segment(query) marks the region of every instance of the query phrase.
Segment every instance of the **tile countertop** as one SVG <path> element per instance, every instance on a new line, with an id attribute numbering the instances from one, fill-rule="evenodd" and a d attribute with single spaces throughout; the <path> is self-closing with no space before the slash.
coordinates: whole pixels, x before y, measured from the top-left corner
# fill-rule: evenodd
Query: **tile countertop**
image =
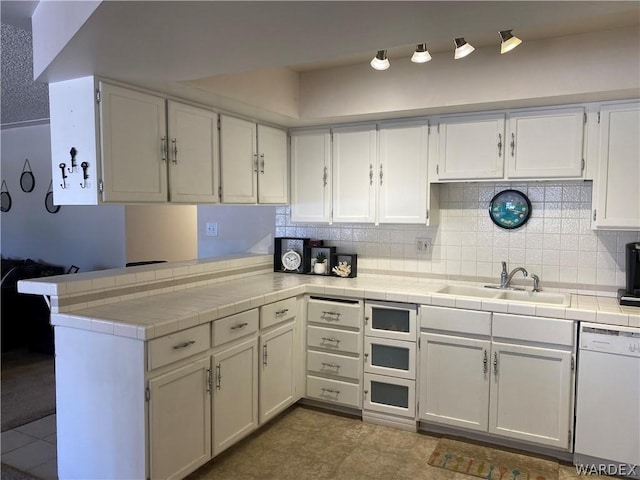
<path id="1" fill-rule="evenodd" d="M 269 272 L 206 285 L 202 285 L 63 313 L 51 313 L 51 324 L 89 330 L 144 340 L 148 340 L 211 321 L 279 300 L 307 293 L 316 295 L 337 296 L 432 305 L 576 320 L 623 326 L 640 327 L 640 309 L 633 307 L 621 307 L 615 298 L 572 294 L 570 307 L 536 304 L 521 302 L 446 295 L 434 293 L 445 283 L 432 280 L 372 275 L 346 279 L 326 276 L 301 275 Z"/>

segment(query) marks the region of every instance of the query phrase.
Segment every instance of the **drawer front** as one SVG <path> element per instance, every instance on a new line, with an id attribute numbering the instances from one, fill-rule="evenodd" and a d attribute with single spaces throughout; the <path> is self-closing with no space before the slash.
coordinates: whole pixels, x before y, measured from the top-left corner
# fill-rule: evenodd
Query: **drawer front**
<path id="1" fill-rule="evenodd" d="M 410 418 L 415 419 L 416 415 L 415 394 L 415 381 L 404 379 L 372 374 L 365 373 L 363 387 L 363 409 L 403 416 Z"/>
<path id="2" fill-rule="evenodd" d="M 527 316 L 495 313 L 493 317 L 493 336 L 496 337 L 560 345 L 571 346 L 575 345 L 574 326 L 574 322 L 569 320 L 544 318 Z"/>
<path id="3" fill-rule="evenodd" d="M 210 348 L 210 324 L 208 323 L 195 327 L 191 328 L 155 339 L 149 341 L 149 369 L 151 370 L 205 351 Z"/>
<path id="4" fill-rule="evenodd" d="M 411 341 L 415 342 L 417 338 L 416 330 L 417 318 L 417 307 L 414 305 L 389 302 L 381 302 L 367 301 L 365 304 L 365 334 L 368 336 L 375 336 L 383 338 Z"/>
<path id="5" fill-rule="evenodd" d="M 288 299 L 265 305 L 260 308 L 260 328 L 264 329 L 288 320 L 295 318 L 297 313 L 297 301 L 296 296 Z"/>
<path id="6" fill-rule="evenodd" d="M 341 330 L 311 326 L 307 326 L 307 345 L 311 348 L 318 348 L 335 352 L 361 354 L 362 348 L 360 336 L 359 332 L 353 332 Z"/>
<path id="7" fill-rule="evenodd" d="M 349 357 L 328 353 L 313 351 L 307 352 L 307 368 L 310 373 L 317 373 L 330 376 L 351 378 L 359 381 L 361 377 L 361 361 L 359 358 Z"/>
<path id="8" fill-rule="evenodd" d="M 212 342 L 213 346 L 218 346 L 241 337 L 257 332 L 259 328 L 259 313 L 258 309 L 254 309 L 245 312 L 220 319 L 213 322 L 212 337 Z"/>
<path id="9" fill-rule="evenodd" d="M 385 339 L 374 337 L 365 337 L 364 346 L 364 372 L 416 380 L 416 343 L 402 341 L 391 339 Z"/>
<path id="10" fill-rule="evenodd" d="M 362 302 L 352 303 L 345 303 L 313 298 L 308 301 L 307 313 L 308 311 L 307 321 L 311 323 L 315 323 L 360 329 L 362 324 Z"/>
<path id="11" fill-rule="evenodd" d="M 358 408 L 361 407 L 360 385 L 349 383 L 336 380 L 328 379 L 307 375 L 307 397 L 327 402 L 351 406 Z"/>
<path id="12" fill-rule="evenodd" d="M 452 308 L 430 306 L 422 305 L 420 308 L 420 324 L 422 328 L 488 336 L 491 334 L 491 313 L 487 312 Z"/>

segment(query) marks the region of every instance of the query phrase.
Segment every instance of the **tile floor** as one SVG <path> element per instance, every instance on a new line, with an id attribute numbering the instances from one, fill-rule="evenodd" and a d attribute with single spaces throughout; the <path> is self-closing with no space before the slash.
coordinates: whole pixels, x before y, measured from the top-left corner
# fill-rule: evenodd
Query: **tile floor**
<path id="1" fill-rule="evenodd" d="M 365 423 L 357 419 L 302 406 L 294 406 L 270 423 L 226 451 L 187 477 L 187 480 L 371 480 L 471 480 L 475 477 L 429 466 L 426 462 L 438 441 L 437 437 L 421 433 L 413 433 Z M 55 414 L 3 433 L 1 438 L 2 462 L 44 480 L 57 480 Z M 559 480 L 578 480 L 574 466 L 560 464 Z"/>
<path id="2" fill-rule="evenodd" d="M 56 419 L 55 414 L 1 433 L 1 461 L 5 464 L 44 480 L 57 480 Z"/>

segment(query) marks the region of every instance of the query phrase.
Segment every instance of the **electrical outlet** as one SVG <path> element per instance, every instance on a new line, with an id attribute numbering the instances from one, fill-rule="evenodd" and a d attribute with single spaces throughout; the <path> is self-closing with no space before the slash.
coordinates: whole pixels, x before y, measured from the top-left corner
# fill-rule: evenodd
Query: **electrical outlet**
<path id="1" fill-rule="evenodd" d="M 205 232 L 206 236 L 218 237 L 218 224 L 214 222 L 207 222 L 206 225 L 206 230 Z"/>
<path id="2" fill-rule="evenodd" d="M 426 255 L 430 253 L 431 249 L 431 239 L 429 238 L 417 238 L 416 241 L 416 245 L 417 253 L 421 255 Z"/>

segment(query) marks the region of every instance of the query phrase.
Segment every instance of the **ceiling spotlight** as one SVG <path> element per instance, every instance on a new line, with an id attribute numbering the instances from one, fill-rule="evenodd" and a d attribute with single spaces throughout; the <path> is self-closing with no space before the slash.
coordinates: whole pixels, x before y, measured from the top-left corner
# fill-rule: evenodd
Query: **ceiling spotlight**
<path id="1" fill-rule="evenodd" d="M 501 39 L 501 54 L 507 53 L 522 43 L 522 40 L 516 37 L 512 34 L 512 30 L 498 31 Z"/>
<path id="2" fill-rule="evenodd" d="M 455 38 L 454 42 L 456 47 L 454 55 L 454 59 L 459 59 L 464 57 L 468 55 L 473 52 L 475 48 L 469 44 L 462 38 Z"/>
<path id="3" fill-rule="evenodd" d="M 386 50 L 379 50 L 376 55 L 369 64 L 375 69 L 378 70 L 384 70 L 389 69 L 390 63 L 388 59 Z"/>
<path id="4" fill-rule="evenodd" d="M 418 44 L 410 60 L 415 63 L 425 63 L 431 60 L 432 58 L 428 51 L 425 44 Z"/>

